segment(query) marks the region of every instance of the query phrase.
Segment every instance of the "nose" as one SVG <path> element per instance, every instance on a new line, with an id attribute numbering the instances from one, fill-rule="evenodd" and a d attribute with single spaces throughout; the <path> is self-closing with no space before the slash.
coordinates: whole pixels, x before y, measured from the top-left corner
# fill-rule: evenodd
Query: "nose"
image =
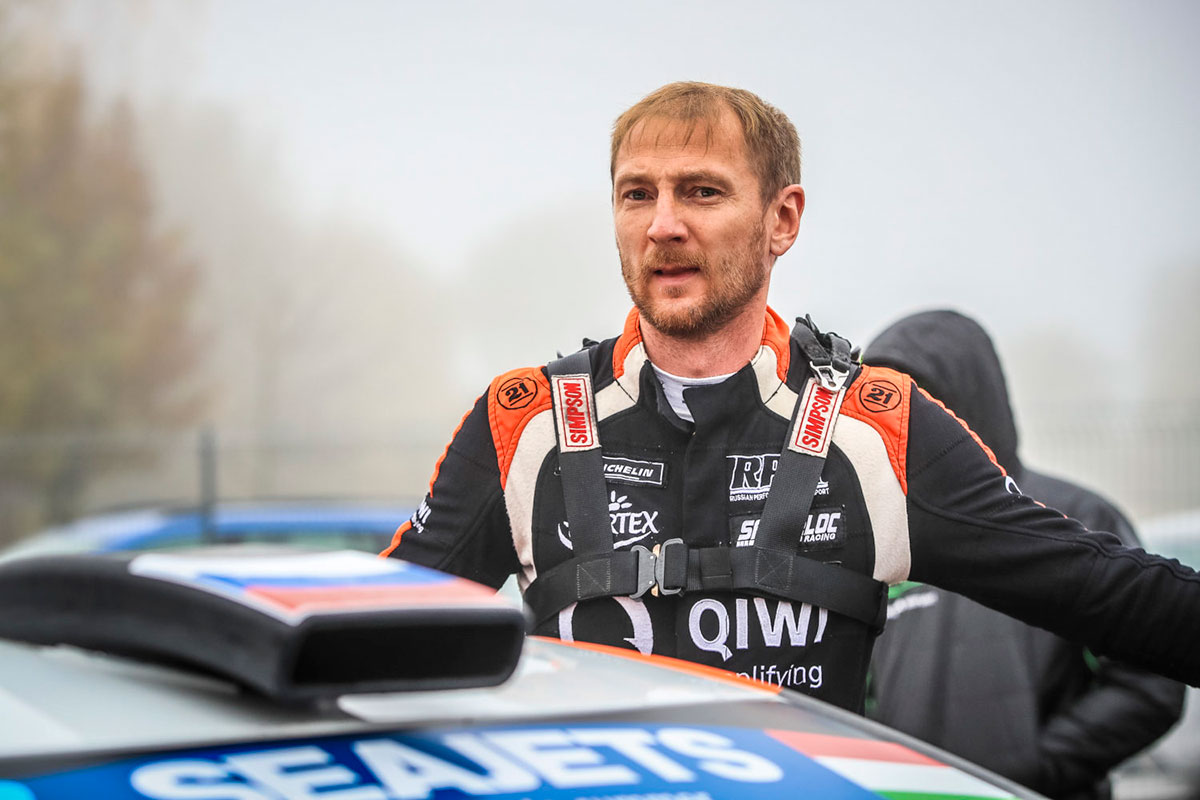
<path id="1" fill-rule="evenodd" d="M 668 243 L 682 243 L 686 241 L 688 236 L 687 228 L 678 213 L 678 209 L 674 198 L 667 193 L 663 193 L 657 201 L 654 215 L 647 233 L 648 238 L 660 245 Z"/>

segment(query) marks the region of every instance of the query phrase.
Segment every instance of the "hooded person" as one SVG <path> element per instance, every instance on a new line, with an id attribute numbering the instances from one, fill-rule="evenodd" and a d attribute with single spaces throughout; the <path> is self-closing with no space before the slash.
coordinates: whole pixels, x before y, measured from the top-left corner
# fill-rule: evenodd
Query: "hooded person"
<path id="1" fill-rule="evenodd" d="M 876 644 L 872 661 L 869 716 L 982 765 L 1053 798 L 1103 798 L 1111 795 L 1106 775 L 1118 764 L 1155 741 L 1177 721 L 1183 708 L 1183 685 L 1090 653 L 1082 647 L 933 586 L 909 583 L 891 587 L 887 627 Z M 1018 435 L 1001 364 L 988 334 L 973 320 L 952 310 L 913 313 L 885 329 L 864 352 L 864 363 L 901 370 L 965 421 L 990 449 L 1011 478 L 1010 490 L 1028 495 L 1094 529 L 1115 532 L 1127 545 L 1139 545 L 1131 525 L 1112 503 L 1084 487 L 1025 468 L 1018 456 Z"/>

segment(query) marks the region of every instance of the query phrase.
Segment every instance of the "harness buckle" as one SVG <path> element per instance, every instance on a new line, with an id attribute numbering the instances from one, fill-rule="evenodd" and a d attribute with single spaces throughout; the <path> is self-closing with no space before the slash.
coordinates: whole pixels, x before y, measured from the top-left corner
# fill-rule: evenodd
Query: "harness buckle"
<path id="1" fill-rule="evenodd" d="M 649 590 L 654 596 L 682 594 L 686 584 L 687 546 L 681 538 L 675 538 L 654 546 L 652 550 L 640 545 L 635 545 L 629 549 L 637 558 L 636 592 L 629 596 L 634 599 L 640 598 Z M 683 557 L 682 581 L 669 582 L 667 575 L 668 559 L 673 563 L 677 557 Z M 673 552 L 677 552 L 678 556 L 668 556 Z"/>
<path id="2" fill-rule="evenodd" d="M 836 362 L 832 361 L 828 363 L 810 363 L 811 369 L 821 385 L 826 389 L 835 393 L 841 391 L 849 375 L 849 368 L 841 369 Z"/>
<path id="3" fill-rule="evenodd" d="M 641 545 L 635 545 L 629 550 L 637 556 L 637 566 L 636 591 L 629 596 L 634 599 L 640 598 L 648 591 L 655 587 L 656 575 L 656 555 L 647 548 Z"/>
<path id="4" fill-rule="evenodd" d="M 654 550 L 657 556 L 654 563 L 655 573 L 656 591 L 663 595 L 675 595 L 683 593 L 686 583 L 686 572 L 688 548 L 684 541 L 680 538 L 674 538 L 657 545 Z M 667 561 L 675 558 L 668 555 L 672 552 L 678 552 L 679 556 L 683 558 L 682 582 L 674 585 L 669 585 L 667 577 Z"/>

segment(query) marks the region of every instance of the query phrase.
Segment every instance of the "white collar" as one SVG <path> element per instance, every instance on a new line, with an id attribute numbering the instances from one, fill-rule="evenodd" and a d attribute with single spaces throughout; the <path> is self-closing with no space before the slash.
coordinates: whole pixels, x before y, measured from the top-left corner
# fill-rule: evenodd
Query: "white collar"
<path id="1" fill-rule="evenodd" d="M 664 390 L 664 394 L 672 409 L 679 418 L 689 422 L 695 422 L 683 396 L 684 389 L 697 386 L 718 384 L 726 380 L 736 373 L 704 377 L 681 377 L 667 372 L 650 362 Z"/>

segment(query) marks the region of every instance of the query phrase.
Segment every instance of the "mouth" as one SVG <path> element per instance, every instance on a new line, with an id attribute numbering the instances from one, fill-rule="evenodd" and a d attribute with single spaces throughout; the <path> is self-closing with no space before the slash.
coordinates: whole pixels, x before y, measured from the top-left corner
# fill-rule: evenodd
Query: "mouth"
<path id="1" fill-rule="evenodd" d="M 652 270 L 653 276 L 671 279 L 683 279 L 701 273 L 700 267 L 685 265 L 665 265 Z"/>

